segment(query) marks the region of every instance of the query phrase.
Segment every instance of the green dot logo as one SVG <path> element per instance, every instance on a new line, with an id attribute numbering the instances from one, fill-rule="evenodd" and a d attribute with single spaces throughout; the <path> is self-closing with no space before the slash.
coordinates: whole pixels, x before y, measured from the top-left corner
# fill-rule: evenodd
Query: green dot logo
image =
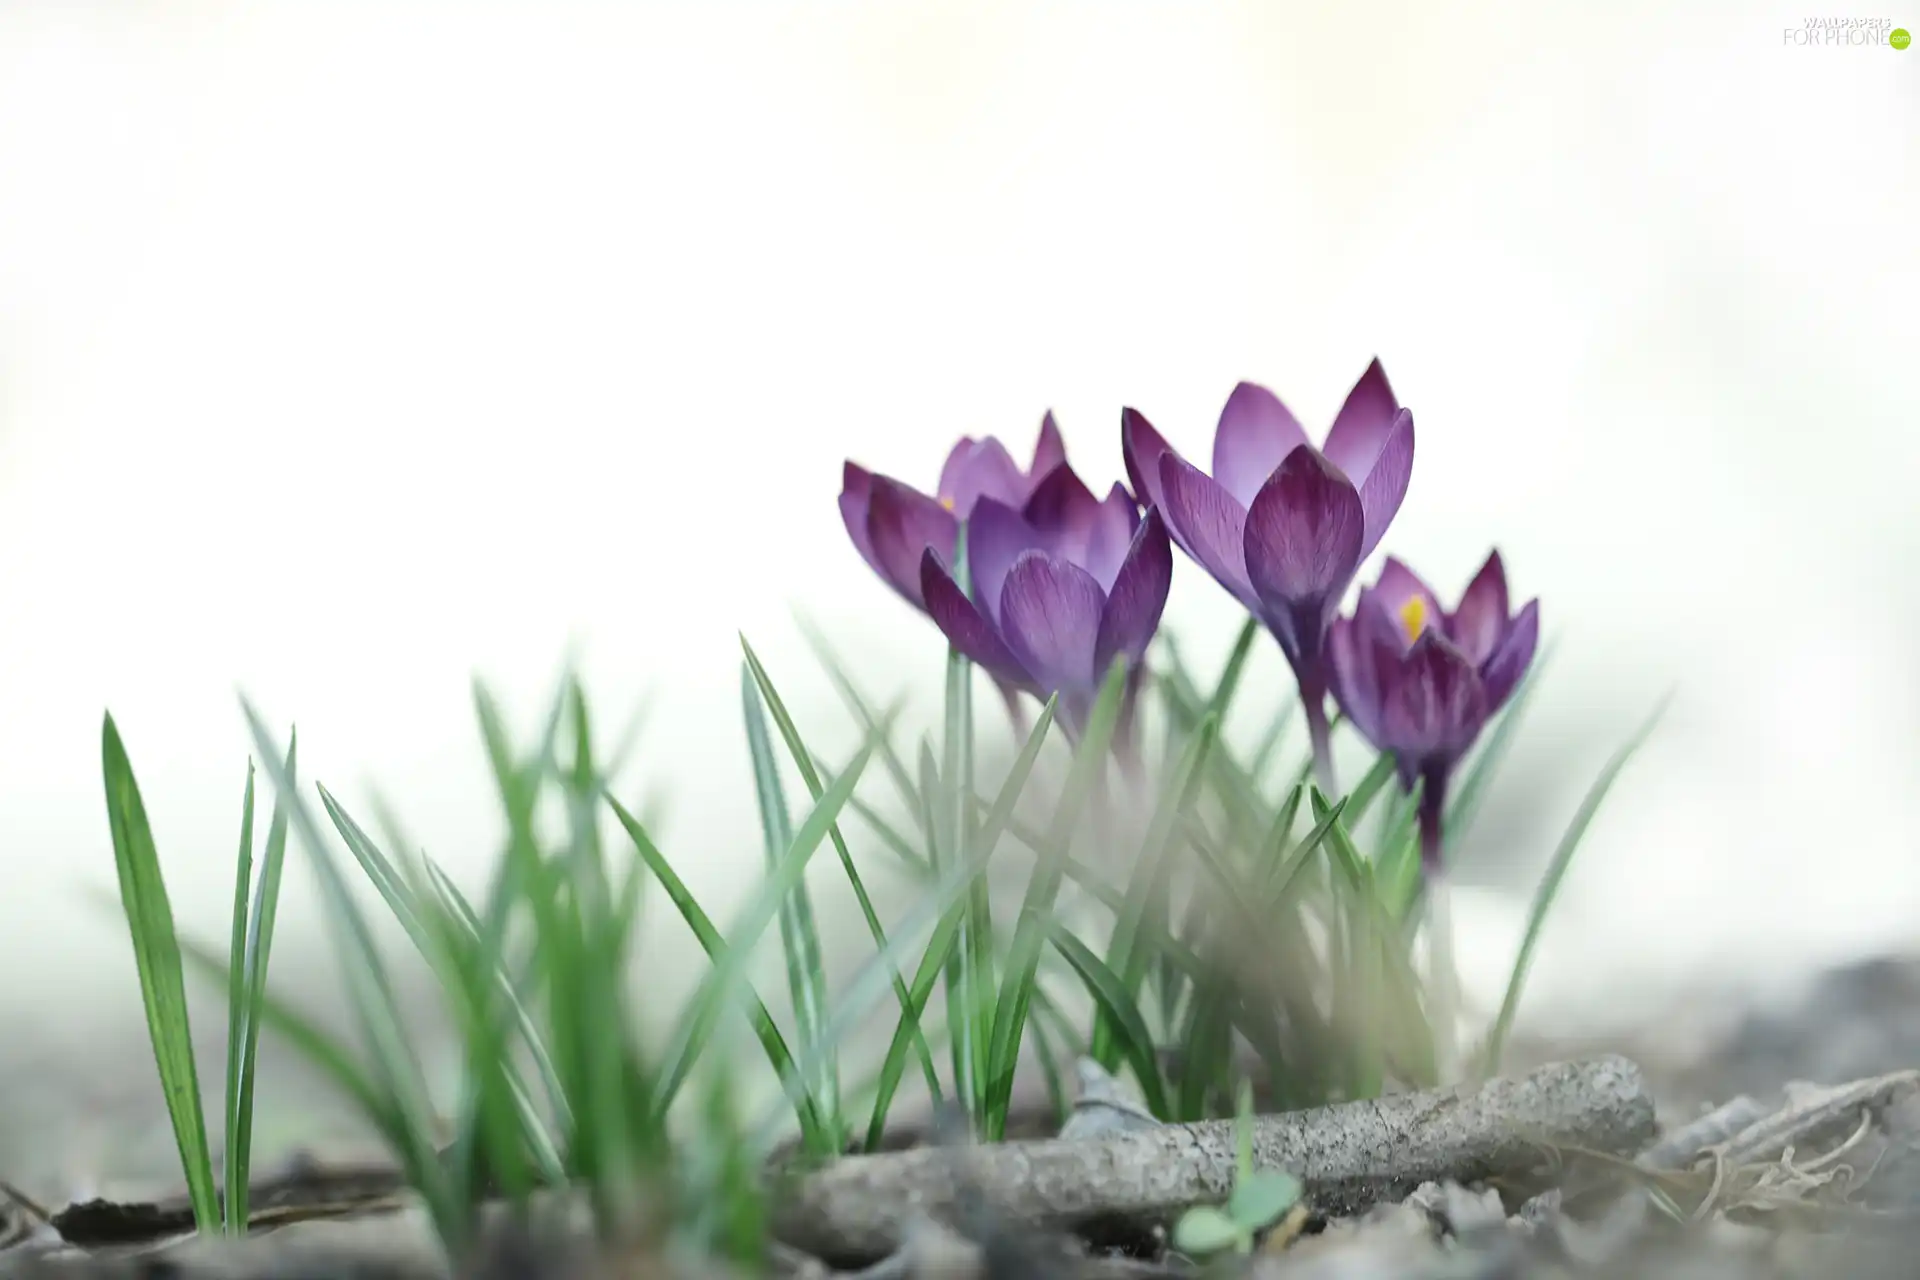
<path id="1" fill-rule="evenodd" d="M 1892 47 L 1898 50 L 1903 50 L 1909 47 L 1911 40 L 1910 32 L 1903 28 L 1896 28 L 1890 32 L 1889 41 Z"/>

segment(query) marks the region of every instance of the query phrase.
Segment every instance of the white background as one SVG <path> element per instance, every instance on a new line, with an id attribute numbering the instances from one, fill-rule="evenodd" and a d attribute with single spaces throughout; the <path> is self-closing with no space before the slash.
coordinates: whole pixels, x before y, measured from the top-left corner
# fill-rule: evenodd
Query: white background
<path id="1" fill-rule="evenodd" d="M 1503 794 L 1462 874 L 1524 885 L 1604 757 L 1669 686 L 1680 698 L 1590 835 L 1541 957 L 1528 1010 L 1573 1023 L 1626 1015 L 1683 982 L 1783 978 L 1819 960 L 1910 944 L 1920 915 L 1920 573 L 1913 569 L 1920 432 L 1920 50 L 1785 48 L 1806 14 L 1725 2 L 1378 4 L 912 3 L 410 4 L 3 4 L 0 20 L 0 1010 L 61 1064 L 112 1043 L 133 1091 L 150 1091 L 127 943 L 84 890 L 113 884 L 99 777 L 99 716 L 111 707 L 136 761 L 185 929 L 221 937 L 247 751 L 235 690 L 301 731 L 304 770 L 356 801 L 377 781 L 430 850 L 469 881 L 485 869 L 495 828 L 467 695 L 476 670 L 530 716 L 572 641 L 610 723 L 652 688 L 659 701 L 633 781 L 671 796 L 667 848 L 721 913 L 761 856 L 738 719 L 738 629 L 757 642 L 800 716 L 839 751 L 851 735 L 790 620 L 804 606 L 884 693 L 937 690 L 938 637 L 881 588 L 848 545 L 834 505 L 844 456 L 927 486 L 956 435 L 998 432 L 1023 456 L 1049 406 L 1095 487 L 1119 477 L 1118 412 L 1131 403 L 1201 460 L 1221 402 L 1241 377 L 1272 385 L 1317 435 L 1375 353 L 1419 423 L 1412 492 L 1386 543 L 1452 594 L 1496 542 L 1560 648 Z M 1490 891 L 1460 907 L 1469 984 L 1484 997 L 1515 943 L 1514 899 Z M 1222 592 L 1182 559 L 1168 617 L 1213 662 L 1236 622 Z M 285 911 L 288 969 L 321 963 L 311 885 L 296 861 Z M 1279 659 L 1263 644 L 1244 716 L 1286 696 Z M 679 985 L 689 948 L 662 922 L 663 983 Z"/>

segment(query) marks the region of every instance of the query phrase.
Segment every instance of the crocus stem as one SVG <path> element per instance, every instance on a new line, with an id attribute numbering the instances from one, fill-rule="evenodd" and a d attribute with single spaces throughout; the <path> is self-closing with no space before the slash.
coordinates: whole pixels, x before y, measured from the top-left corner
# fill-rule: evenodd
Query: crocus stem
<path id="1" fill-rule="evenodd" d="M 1308 728 L 1315 780 L 1322 792 L 1331 800 L 1339 796 L 1330 750 L 1330 727 L 1325 711 L 1327 691 L 1325 678 L 1317 675 L 1301 675 L 1299 679 L 1299 688 Z"/>
<path id="2" fill-rule="evenodd" d="M 1452 1080 L 1458 1065 L 1458 1022 L 1460 1001 L 1451 915 L 1450 886 L 1442 858 L 1443 826 L 1446 780 L 1443 773 L 1429 769 L 1421 780 L 1417 814 L 1426 892 L 1431 1021 L 1435 1038 L 1436 1065 L 1442 1082 Z"/>

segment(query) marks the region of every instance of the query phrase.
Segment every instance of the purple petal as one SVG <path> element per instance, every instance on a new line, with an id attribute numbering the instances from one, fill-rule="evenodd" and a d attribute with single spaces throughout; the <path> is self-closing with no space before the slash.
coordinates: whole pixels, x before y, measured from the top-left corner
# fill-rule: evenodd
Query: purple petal
<path id="1" fill-rule="evenodd" d="M 877 573 L 883 571 L 873 552 L 867 533 L 868 510 L 870 500 L 871 474 L 861 467 L 847 460 L 843 467 L 843 489 L 839 499 L 839 508 L 850 537 L 859 553 Z"/>
<path id="2" fill-rule="evenodd" d="M 1341 618 L 1332 623 L 1328 635 L 1332 692 L 1345 715 L 1368 741 L 1379 747 L 1380 690 L 1375 666 L 1360 627 L 1354 619 Z"/>
<path id="3" fill-rule="evenodd" d="M 1090 573 L 1035 550 L 1020 555 L 1005 577 L 1000 607 L 1001 633 L 1008 647 L 1042 691 L 1084 690 L 1099 681 L 1094 666 L 1094 655 L 1106 598 Z"/>
<path id="4" fill-rule="evenodd" d="M 1510 625 L 1508 588 L 1500 555 L 1495 549 L 1463 593 L 1460 603 L 1449 619 L 1448 632 L 1455 642 L 1476 666 L 1484 667 L 1502 640 Z"/>
<path id="5" fill-rule="evenodd" d="M 1237 385 L 1222 411 L 1214 441 L 1213 476 L 1244 507 L 1249 507 L 1263 484 L 1297 446 L 1309 443 L 1301 425 L 1275 394 L 1263 386 L 1243 381 Z"/>
<path id="6" fill-rule="evenodd" d="M 957 650 L 985 670 L 1003 685 L 1032 688 L 1032 678 L 979 609 L 965 595 L 930 550 L 923 554 L 920 566 L 920 582 L 928 614 Z"/>
<path id="7" fill-rule="evenodd" d="M 1143 506 L 1159 506 L 1165 513 L 1167 506 L 1161 486 L 1161 456 L 1169 454 L 1179 456 L 1142 414 L 1128 407 L 1122 413 L 1122 442 L 1124 463 L 1134 495 Z"/>
<path id="8" fill-rule="evenodd" d="M 1025 505 L 1023 514 L 1042 539 L 1040 545 L 1056 556 L 1084 565 L 1087 548 L 1101 514 L 1101 505 L 1069 465 L 1061 464 L 1042 479 Z"/>
<path id="9" fill-rule="evenodd" d="M 1137 504 L 1123 486 L 1116 483 L 1103 502 L 1091 533 L 1082 565 L 1095 577 L 1105 591 L 1112 592 L 1115 578 L 1143 522 Z"/>
<path id="10" fill-rule="evenodd" d="M 1028 470 L 1029 485 L 1036 484 L 1039 479 L 1067 461 L 1064 443 L 1053 414 L 1050 410 L 1044 416 L 1036 442 L 1031 465 Z"/>
<path id="11" fill-rule="evenodd" d="M 1401 409 L 1376 458 L 1358 487 L 1366 517 L 1366 535 L 1362 555 L 1363 559 L 1377 547 L 1403 502 L 1407 491 L 1413 462 L 1415 441 L 1413 420 L 1409 411 Z"/>
<path id="12" fill-rule="evenodd" d="M 1395 422 L 1400 408 L 1379 360 L 1375 358 L 1351 389 L 1328 434 L 1324 451 L 1333 462 L 1358 483 L 1370 472 Z"/>
<path id="13" fill-rule="evenodd" d="M 942 563 L 951 562 L 957 545 L 958 525 L 952 513 L 929 497 L 889 477 L 873 475 L 870 482 L 867 535 L 877 569 L 905 598 L 924 608 L 919 569 L 922 551 L 932 549 Z"/>
<path id="14" fill-rule="evenodd" d="M 938 493 L 942 503 L 960 519 L 968 518 L 975 504 L 983 497 L 991 497 L 1011 505 L 1018 505 L 1028 489 L 1027 479 L 1002 443 L 995 437 L 980 440 L 964 439 L 950 454 L 941 474 Z"/>
<path id="15" fill-rule="evenodd" d="M 995 499 L 985 498 L 977 504 L 967 524 L 968 571 L 973 595 L 997 626 L 1000 620 L 999 603 L 1007 572 L 1022 552 L 1043 548 L 1045 544 L 1039 532 L 1017 511 Z"/>
<path id="16" fill-rule="evenodd" d="M 1260 489 L 1248 510 L 1244 532 L 1245 564 L 1252 586 L 1269 607 L 1338 598 L 1345 590 L 1359 564 L 1365 521 L 1359 495 L 1341 473 L 1310 445 L 1295 449 Z"/>
<path id="17" fill-rule="evenodd" d="M 1139 663 L 1159 623 L 1169 593 L 1172 570 L 1172 550 L 1166 528 L 1157 509 L 1150 509 L 1130 545 L 1108 593 L 1098 632 L 1093 661 L 1093 678 L 1102 679 L 1116 654 L 1125 654 L 1132 662 Z"/>
<path id="18" fill-rule="evenodd" d="M 1466 657 L 1437 630 L 1428 629 L 1411 647 L 1383 689 L 1380 729 L 1384 745 L 1402 756 L 1448 764 L 1471 745 L 1488 716 L 1488 700 L 1480 677 Z"/>
<path id="19" fill-rule="evenodd" d="M 1538 600 L 1529 602 L 1514 619 L 1498 646 L 1481 667 L 1481 678 L 1486 690 L 1487 714 L 1491 715 L 1506 703 L 1531 663 L 1538 643 Z"/>
<path id="20" fill-rule="evenodd" d="M 1248 577 L 1245 556 L 1246 513 L 1224 488 L 1171 451 L 1161 454 L 1158 487 L 1165 496 L 1165 505 L 1157 504 L 1171 536 L 1198 563 L 1249 608 L 1258 610 L 1261 604 Z"/>
<path id="21" fill-rule="evenodd" d="M 1424 626 L 1441 627 L 1446 615 L 1437 595 L 1421 578 L 1397 558 L 1389 556 L 1384 564 L 1379 580 L 1371 591 L 1377 598 L 1379 605 L 1391 618 L 1399 634 L 1403 651 L 1418 637 L 1407 633 L 1409 602 L 1417 598 L 1421 603 L 1420 617 Z"/>

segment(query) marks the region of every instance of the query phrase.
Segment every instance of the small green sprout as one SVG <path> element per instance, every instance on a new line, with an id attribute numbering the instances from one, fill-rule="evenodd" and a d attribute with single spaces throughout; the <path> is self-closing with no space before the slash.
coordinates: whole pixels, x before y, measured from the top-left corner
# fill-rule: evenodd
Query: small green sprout
<path id="1" fill-rule="evenodd" d="M 1176 1222 L 1172 1244 L 1182 1253 L 1202 1258 L 1223 1253 L 1250 1254 L 1257 1233 L 1278 1221 L 1300 1198 L 1302 1188 L 1298 1178 L 1281 1169 L 1254 1169 L 1252 1147 L 1252 1105 L 1250 1084 L 1244 1078 L 1239 1086 L 1236 1122 L 1236 1169 L 1234 1187 L 1224 1208 L 1207 1205 L 1192 1207 Z"/>

